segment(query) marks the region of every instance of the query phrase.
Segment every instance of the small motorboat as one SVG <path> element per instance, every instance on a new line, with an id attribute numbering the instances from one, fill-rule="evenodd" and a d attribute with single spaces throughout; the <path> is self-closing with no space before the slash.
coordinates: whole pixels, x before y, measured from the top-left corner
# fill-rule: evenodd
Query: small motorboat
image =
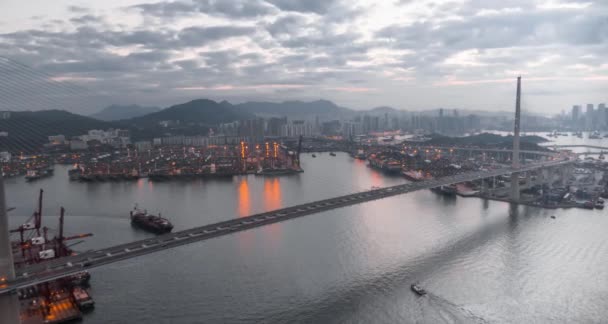
<path id="1" fill-rule="evenodd" d="M 602 198 L 598 198 L 595 203 L 594 207 L 598 209 L 604 209 L 604 200 Z"/>
<path id="2" fill-rule="evenodd" d="M 331 155 L 329 156 L 334 156 L 335 158 L 336 154 L 337 153 L 332 152 L 328 153 Z"/>
<path id="3" fill-rule="evenodd" d="M 556 219 L 556 217 L 557 216 L 553 215 L 549 217 L 552 219 Z"/>
<path id="4" fill-rule="evenodd" d="M 312 154 L 312 157 L 315 158 L 316 158 L 316 154 Z"/>
<path id="5" fill-rule="evenodd" d="M 411 286 L 411 290 L 417 294 L 417 295 L 421 296 L 426 295 L 427 292 L 422 288 L 416 284 L 412 284 Z"/>

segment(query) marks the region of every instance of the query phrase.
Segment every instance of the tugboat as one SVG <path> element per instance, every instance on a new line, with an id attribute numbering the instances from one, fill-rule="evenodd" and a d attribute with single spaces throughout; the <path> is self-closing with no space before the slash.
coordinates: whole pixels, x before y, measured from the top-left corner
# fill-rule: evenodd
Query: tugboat
<path id="1" fill-rule="evenodd" d="M 131 221 L 132 225 L 139 227 L 143 229 L 154 233 L 159 234 L 169 233 L 173 229 L 173 225 L 166 218 L 162 218 L 160 214 L 157 216 L 148 214 L 146 210 L 140 210 L 136 205 L 130 213 Z"/>
<path id="2" fill-rule="evenodd" d="M 419 286 L 417 285 L 419 284 L 412 284 L 411 286 L 411 290 L 417 294 L 417 295 L 422 296 L 426 295 L 427 293 L 424 289 Z"/>

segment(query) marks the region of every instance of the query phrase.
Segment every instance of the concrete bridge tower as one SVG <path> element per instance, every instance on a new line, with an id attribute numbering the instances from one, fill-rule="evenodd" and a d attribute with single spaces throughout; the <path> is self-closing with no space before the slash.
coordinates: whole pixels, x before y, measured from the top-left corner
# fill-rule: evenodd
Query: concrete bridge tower
<path id="1" fill-rule="evenodd" d="M 520 166 L 519 156 L 520 148 L 520 108 L 521 96 L 521 75 L 517 79 L 516 107 L 515 114 L 514 127 L 513 144 L 512 167 L 517 170 Z M 511 174 L 511 200 L 515 202 L 519 201 L 520 196 L 519 179 L 519 172 L 515 172 Z"/>

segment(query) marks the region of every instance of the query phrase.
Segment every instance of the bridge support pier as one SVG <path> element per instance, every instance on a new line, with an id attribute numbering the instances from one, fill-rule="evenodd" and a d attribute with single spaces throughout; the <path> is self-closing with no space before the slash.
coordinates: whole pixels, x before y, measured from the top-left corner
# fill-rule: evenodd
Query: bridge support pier
<path id="1" fill-rule="evenodd" d="M 519 174 L 518 172 L 516 173 L 512 173 L 511 176 L 511 197 L 510 197 L 512 202 L 518 202 L 520 199 L 520 191 L 519 178 Z"/>
<path id="2" fill-rule="evenodd" d="M 10 240 L 8 223 L 7 210 L 5 199 L 4 183 L 2 178 L 0 175 L 0 288 L 5 280 L 13 280 L 15 276 L 14 265 Z M 18 298 L 16 294 L 8 294 L 6 295 L 0 295 L 0 323 L 20 323 L 19 315 L 20 315 Z"/>
<path id="3" fill-rule="evenodd" d="M 563 166 L 561 169 L 561 182 L 563 186 L 567 186 L 566 185 L 570 177 L 570 168 L 567 166 Z"/>

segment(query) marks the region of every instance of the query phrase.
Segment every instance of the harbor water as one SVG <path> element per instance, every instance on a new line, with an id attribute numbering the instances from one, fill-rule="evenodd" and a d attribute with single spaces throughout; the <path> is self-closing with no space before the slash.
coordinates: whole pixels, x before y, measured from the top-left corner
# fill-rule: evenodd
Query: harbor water
<path id="1" fill-rule="evenodd" d="M 321 213 L 152 254 L 92 270 L 91 293 L 96 302 L 96 309 L 84 317 L 84 323 L 480 323 L 601 323 L 608 317 L 608 211 L 575 209 L 547 210 L 473 198 L 446 198 L 426 190 Z M 74 241 L 74 250 L 84 251 L 153 236 L 130 226 L 128 215 L 134 204 L 170 219 L 177 230 L 348 193 L 407 182 L 403 178 L 386 176 L 343 153 L 333 157 L 324 152 L 315 158 L 308 154 L 302 156 L 303 174 L 279 177 L 245 176 L 223 179 L 164 182 L 150 182 L 145 179 L 133 182 L 80 183 L 68 181 L 66 166 L 57 166 L 53 177 L 30 183 L 18 178 L 6 179 L 8 205 L 17 209 L 10 213 L 9 222 L 16 227 L 33 212 L 39 187 L 45 190 L 43 223 L 52 231 L 57 228 L 59 207 L 66 207 L 66 233 L 71 234 L 93 232 L 94 236 L 81 243 Z M 430 293 L 424 297 L 417 296 L 409 288 L 415 281 Z"/>

